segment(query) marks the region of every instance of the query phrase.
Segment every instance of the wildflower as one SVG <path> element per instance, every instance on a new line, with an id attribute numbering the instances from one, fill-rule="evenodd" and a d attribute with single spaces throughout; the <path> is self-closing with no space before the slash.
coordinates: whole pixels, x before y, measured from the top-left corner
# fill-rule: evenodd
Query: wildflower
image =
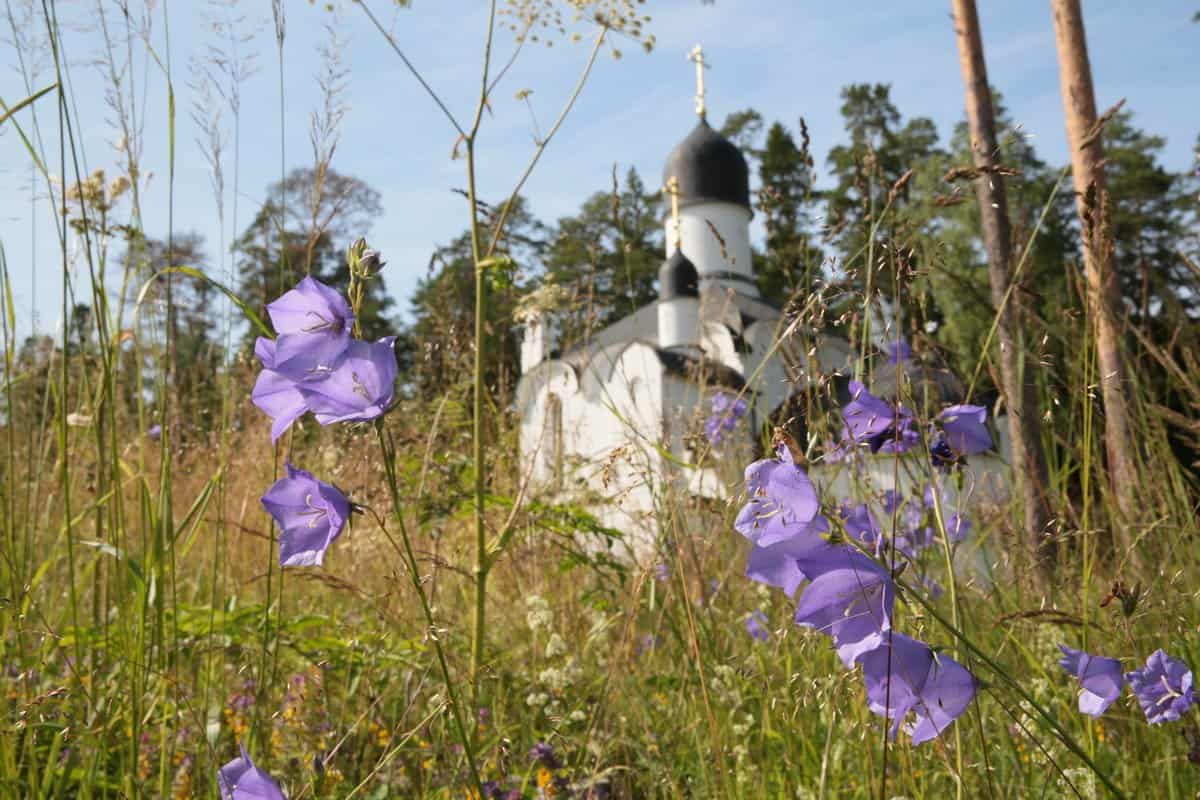
<path id="1" fill-rule="evenodd" d="M 899 338 L 894 341 L 889 342 L 884 346 L 888 357 L 888 363 L 893 364 L 899 364 L 905 361 L 911 360 L 913 353 L 911 346 L 902 338 Z"/>
<path id="2" fill-rule="evenodd" d="M 1081 688 L 1078 704 L 1080 712 L 1097 718 L 1120 696 L 1124 683 L 1120 662 L 1116 659 L 1097 656 L 1059 644 L 1058 646 L 1063 655 L 1059 662 L 1061 667 L 1080 680 Z"/>
<path id="3" fill-rule="evenodd" d="M 530 760 L 552 770 L 557 769 L 562 766 L 561 762 L 558 758 L 552 746 L 545 742 L 539 741 L 530 751 L 529 756 Z"/>
<path id="4" fill-rule="evenodd" d="M 538 595 L 532 595 L 526 598 L 526 622 L 530 629 L 535 632 L 542 628 L 548 629 L 553 623 L 553 613 L 545 599 Z"/>
<path id="5" fill-rule="evenodd" d="M 551 634 L 545 649 L 545 658 L 552 659 L 564 655 L 568 652 L 568 648 L 564 639 L 556 632 Z"/>
<path id="6" fill-rule="evenodd" d="M 350 514 L 351 506 L 345 495 L 331 485 L 318 480 L 311 474 L 287 463 L 287 477 L 278 480 L 261 498 L 262 504 L 280 527 L 280 566 L 308 566 L 321 564 L 326 550 L 340 534 Z"/>
<path id="7" fill-rule="evenodd" d="M 148 428 L 146 432 L 147 437 L 154 441 L 159 441 L 162 433 L 162 427 L 158 423 Z"/>
<path id="8" fill-rule="evenodd" d="M 986 426 L 987 411 L 985 407 L 972 405 L 956 405 L 945 408 L 940 415 L 945 433 L 945 442 L 957 456 L 968 456 L 984 452 L 992 448 L 992 438 Z"/>
<path id="9" fill-rule="evenodd" d="M 794 534 L 792 538 L 765 547 L 755 544 L 747 558 L 746 577 L 765 585 L 783 589 L 789 597 L 793 596 L 800 585 L 807 577 L 800 566 L 801 560 L 811 560 L 834 547 L 818 535 L 828 530 L 828 524 L 823 516 L 817 516 L 808 526 L 794 526 Z"/>
<path id="10" fill-rule="evenodd" d="M 325 377 L 351 342 L 350 334 L 354 321 L 353 312 L 344 298 L 337 291 L 310 277 L 306 277 L 295 287 L 267 306 L 267 311 L 278 336 L 272 368 L 297 380 Z"/>
<path id="11" fill-rule="evenodd" d="M 892 405 L 868 393 L 863 384 L 857 381 L 850 381 L 850 390 L 852 399 L 842 410 L 842 416 L 846 426 L 844 437 L 857 444 L 866 443 L 872 452 L 904 453 L 916 444 L 918 437 L 912 426 L 912 412 L 902 405 Z"/>
<path id="12" fill-rule="evenodd" d="M 955 453 L 943 436 L 938 436 L 931 445 L 930 451 L 931 461 L 934 467 L 940 470 L 947 471 L 960 461 L 960 457 Z"/>
<path id="13" fill-rule="evenodd" d="M 861 660 L 870 711 L 891 721 L 890 735 L 894 738 L 902 724 L 915 745 L 936 737 L 964 712 L 976 694 L 977 686 L 975 679 L 967 669 L 948 656 L 936 654 L 925 644 L 902 634 L 892 632 L 881 646 L 862 655 Z M 912 722 L 904 722 L 911 711 L 916 715 Z"/>
<path id="14" fill-rule="evenodd" d="M 875 516 L 864 503 L 851 507 L 843 506 L 841 514 L 844 520 L 845 532 L 852 538 L 857 540 L 870 549 L 878 559 L 887 552 L 889 539 L 885 534 Z M 895 550 L 909 559 L 915 559 L 918 551 L 925 543 L 918 524 L 911 529 L 899 530 L 892 539 Z M 899 508 L 894 497 L 885 497 L 885 511 L 891 506 L 890 514 L 895 513 Z"/>
<path id="15" fill-rule="evenodd" d="M 745 619 L 745 626 L 747 631 L 751 637 L 757 641 L 764 642 L 770 638 L 770 634 L 767 628 L 768 619 L 765 613 L 760 610 L 756 610 Z"/>
<path id="16" fill-rule="evenodd" d="M 800 560 L 799 568 L 811 578 L 797 605 L 794 619 L 798 624 L 826 633 L 832 637 L 839 656 L 847 667 L 851 667 L 860 656 L 881 646 L 891 626 L 891 618 L 894 602 L 894 588 L 891 577 L 874 561 L 852 547 L 840 546 L 811 559 Z"/>
<path id="17" fill-rule="evenodd" d="M 741 534 L 758 545 L 764 547 L 791 539 L 816 519 L 820 507 L 815 488 L 807 474 L 794 463 L 789 450 L 782 445 L 777 449 L 778 458 L 758 460 L 745 469 L 745 481 L 750 498 L 737 516 L 735 527 Z"/>
<path id="18" fill-rule="evenodd" d="M 392 401 L 397 370 L 394 348 L 394 337 L 385 337 L 374 343 L 358 340 L 352 341 L 331 373 L 324 380 L 299 385 L 307 408 L 313 412 L 319 424 L 326 425 L 339 422 L 364 421 L 381 416 Z"/>
<path id="19" fill-rule="evenodd" d="M 720 392 L 713 397 L 711 407 L 712 413 L 706 421 L 705 426 L 705 434 L 712 445 L 719 445 L 723 440 L 726 432 L 732 432 L 741 418 L 747 412 L 747 403 L 742 399 L 724 392 Z"/>
<path id="20" fill-rule="evenodd" d="M 661 562 L 655 566 L 655 579 L 658 581 L 666 581 L 670 575 L 670 568 L 668 564 Z"/>
<path id="21" fill-rule="evenodd" d="M 971 522 L 960 515 L 956 513 L 952 513 L 945 519 L 945 525 L 946 535 L 949 541 L 953 543 L 964 541 L 970 533 L 972 526 Z"/>
<path id="22" fill-rule="evenodd" d="M 663 643 L 662 637 L 654 634 L 647 633 L 640 636 L 635 651 L 636 655 L 640 655 L 651 650 L 655 649 Z"/>
<path id="23" fill-rule="evenodd" d="M 381 271 L 387 262 L 382 261 L 380 252 L 372 249 L 365 249 L 359 260 L 359 270 L 362 275 L 373 275 Z"/>
<path id="24" fill-rule="evenodd" d="M 255 353 L 264 367 L 257 378 L 251 394 L 252 402 L 274 420 L 271 429 L 272 442 L 276 441 L 293 423 L 307 412 L 308 408 L 304 395 L 295 381 L 273 368 L 276 362 L 276 341 L 259 336 L 256 342 Z"/>
<path id="25" fill-rule="evenodd" d="M 240 757 L 229 762 L 219 770 L 218 779 L 222 800 L 286 800 L 286 797 L 272 778 L 253 764 L 244 747 L 240 747 Z"/>
<path id="26" fill-rule="evenodd" d="M 1163 650 L 1158 649 L 1148 658 L 1145 666 L 1125 675 L 1150 724 L 1177 720 L 1194 702 L 1192 672 L 1185 663 L 1166 654 Z"/>

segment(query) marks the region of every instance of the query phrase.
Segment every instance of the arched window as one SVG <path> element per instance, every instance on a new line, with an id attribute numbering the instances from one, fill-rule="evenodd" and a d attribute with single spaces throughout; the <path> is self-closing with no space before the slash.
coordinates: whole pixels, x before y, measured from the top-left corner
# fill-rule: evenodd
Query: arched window
<path id="1" fill-rule="evenodd" d="M 546 407 L 546 441 L 543 450 L 545 469 L 547 475 L 554 489 L 559 492 L 563 487 L 564 456 L 563 417 L 562 399 L 557 394 L 551 393 L 547 396 Z"/>

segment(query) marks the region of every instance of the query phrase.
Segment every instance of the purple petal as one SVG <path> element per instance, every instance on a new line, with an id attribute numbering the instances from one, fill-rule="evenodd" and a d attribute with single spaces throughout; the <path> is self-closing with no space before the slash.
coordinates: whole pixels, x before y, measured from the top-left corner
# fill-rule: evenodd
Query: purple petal
<path id="1" fill-rule="evenodd" d="M 322 564 L 325 552 L 342 531 L 350 512 L 349 500 L 333 486 L 318 480 L 309 473 L 288 464 L 288 475 L 271 486 L 260 501 L 281 529 L 280 541 L 280 566 L 309 566 Z"/>
<path id="2" fill-rule="evenodd" d="M 397 369 L 394 348 L 394 337 L 386 337 L 374 343 L 353 339 L 335 370 L 323 381 L 299 385 L 306 402 L 321 425 L 343 422 L 370 420 L 380 416 L 392 402 Z"/>
<path id="3" fill-rule="evenodd" d="M 267 310 L 276 332 L 281 335 L 315 333 L 325 331 L 348 333 L 354 321 L 353 313 L 347 302 L 337 291 L 310 277 L 306 277 L 295 287 L 267 306 Z"/>
<path id="4" fill-rule="evenodd" d="M 972 405 L 955 405 L 947 408 L 939 415 L 942 420 L 947 442 L 954 451 L 961 455 L 972 455 L 984 452 L 992 448 L 992 439 L 986 425 L 987 412 L 985 407 Z"/>
<path id="5" fill-rule="evenodd" d="M 276 442 L 295 420 L 302 416 L 308 409 L 305 397 L 292 380 L 270 369 L 264 369 L 257 378 L 251 395 L 253 403 L 274 420 L 271 431 L 272 442 Z"/>
<path id="6" fill-rule="evenodd" d="M 218 772 L 218 783 L 223 800 L 286 800 L 286 797 L 272 778 L 254 765 L 244 748 L 240 747 L 240 756 L 224 765 Z"/>
<path id="7" fill-rule="evenodd" d="M 872 561 L 869 566 L 859 565 L 835 568 L 814 576 L 802 594 L 795 613 L 795 622 L 831 635 L 839 655 L 848 668 L 852 666 L 858 657 L 880 646 L 889 628 L 894 599 L 894 590 L 890 577 Z M 801 559 L 799 566 L 803 571 L 807 562 Z M 833 563 L 842 562 L 842 558 L 834 555 Z"/>
<path id="8" fill-rule="evenodd" d="M 950 657 L 939 654 L 934 657 L 929 675 L 922 688 L 918 704 L 914 708 L 916 715 L 914 723 L 905 728 L 915 746 L 936 737 L 960 716 L 975 697 L 978 683 L 967 669 Z"/>

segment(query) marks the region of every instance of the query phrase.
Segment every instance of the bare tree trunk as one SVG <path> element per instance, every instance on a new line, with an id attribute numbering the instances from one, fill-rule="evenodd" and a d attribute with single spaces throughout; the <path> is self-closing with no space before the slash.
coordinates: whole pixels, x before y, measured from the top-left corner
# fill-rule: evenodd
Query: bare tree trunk
<path id="1" fill-rule="evenodd" d="M 1035 387 L 1027 371 L 1022 370 L 1019 294 L 1014 291 L 1006 304 L 1011 278 L 1011 232 L 1004 180 L 996 171 L 999 161 L 994 115 L 975 0 L 951 0 L 966 96 L 966 105 L 974 165 L 981 173 L 976 182 L 992 302 L 998 312 L 997 331 L 1000 348 L 1000 366 L 1002 389 L 1008 411 L 1008 422 L 1012 447 L 1012 469 L 1017 493 L 1022 499 L 1027 540 L 1044 568 L 1051 566 L 1053 552 L 1047 530 L 1050 514 L 1047 500 L 1048 472 L 1043 450 Z"/>
<path id="2" fill-rule="evenodd" d="M 1093 85 L 1079 0 L 1051 0 L 1055 27 L 1061 85 L 1077 203 L 1081 223 L 1090 313 L 1095 325 L 1101 386 L 1105 417 L 1105 443 L 1112 488 L 1122 513 L 1128 518 L 1133 516 L 1135 473 L 1124 373 L 1118 312 L 1120 298 L 1105 241 L 1107 234 L 1103 219 L 1106 210 L 1102 144 L 1098 129 Z M 1122 547 L 1129 544 L 1128 535 L 1117 534 Z"/>

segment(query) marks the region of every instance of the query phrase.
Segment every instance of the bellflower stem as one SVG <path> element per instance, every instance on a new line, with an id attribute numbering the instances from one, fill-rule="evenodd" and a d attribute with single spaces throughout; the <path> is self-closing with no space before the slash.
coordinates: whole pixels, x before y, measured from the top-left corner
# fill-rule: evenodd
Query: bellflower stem
<path id="1" fill-rule="evenodd" d="M 393 515 L 400 529 L 402 548 L 397 547 L 389 532 L 384 528 L 385 534 L 400 553 L 410 574 L 415 591 L 420 601 L 429 637 L 433 644 L 445 687 L 447 704 L 451 710 L 457 734 L 467 758 L 472 779 L 478 797 L 484 796 L 481 779 L 477 767 L 472 739 L 467 733 L 442 644 L 436 628 L 430 604 L 421 580 L 418 565 L 401 509 L 401 500 L 395 469 L 394 451 L 384 434 L 382 419 L 376 419 L 375 426 L 393 508 Z"/>

